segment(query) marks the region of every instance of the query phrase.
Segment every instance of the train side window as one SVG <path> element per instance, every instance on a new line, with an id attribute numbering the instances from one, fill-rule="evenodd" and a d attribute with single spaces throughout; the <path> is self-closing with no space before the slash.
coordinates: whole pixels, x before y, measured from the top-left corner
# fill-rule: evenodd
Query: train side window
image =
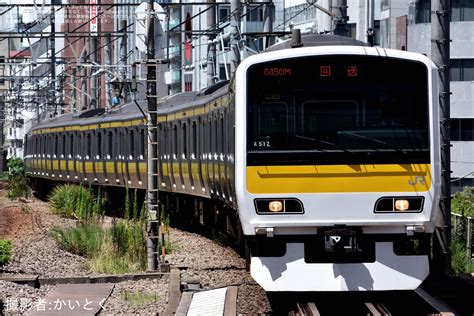
<path id="1" fill-rule="evenodd" d="M 187 136 L 187 125 L 186 123 L 182 123 L 182 131 L 181 135 L 182 143 L 182 159 L 185 160 L 186 160 L 188 155 Z"/>

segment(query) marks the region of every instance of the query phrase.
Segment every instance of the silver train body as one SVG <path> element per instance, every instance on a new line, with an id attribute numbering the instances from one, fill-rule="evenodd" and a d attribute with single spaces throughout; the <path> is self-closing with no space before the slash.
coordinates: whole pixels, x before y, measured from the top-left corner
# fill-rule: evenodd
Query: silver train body
<path id="1" fill-rule="evenodd" d="M 414 289 L 428 276 L 430 265 L 430 243 L 435 227 L 442 224 L 438 207 L 440 191 L 440 162 L 436 66 L 423 55 L 360 45 L 340 45 L 336 42 L 329 45 L 309 44 L 299 48 L 279 48 L 245 59 L 239 66 L 233 80 L 199 92 L 187 92 L 158 100 L 158 142 L 160 198 L 211 202 L 213 207 L 195 209 L 192 215 L 202 225 L 223 228 L 245 246 L 252 277 L 267 291 L 345 291 Z M 109 112 L 94 111 L 80 115 L 70 114 L 41 123 L 27 134 L 25 156 L 27 175 L 37 190 L 52 182 L 75 182 L 111 188 L 146 188 L 146 122 L 134 103 Z M 139 104 L 145 110 L 146 101 Z"/>
<path id="2" fill-rule="evenodd" d="M 440 192 L 440 152 L 437 86 L 437 69 L 429 59 L 422 55 L 394 50 L 356 46 L 321 46 L 279 50 L 247 58 L 239 67 L 236 76 L 236 155 L 235 159 L 236 191 L 240 218 L 245 236 L 255 236 L 251 252 L 250 271 L 255 280 L 267 291 L 343 291 L 416 289 L 429 274 L 430 260 L 429 240 L 440 220 L 439 202 Z M 278 124 L 285 132 L 279 133 L 272 124 Z"/>

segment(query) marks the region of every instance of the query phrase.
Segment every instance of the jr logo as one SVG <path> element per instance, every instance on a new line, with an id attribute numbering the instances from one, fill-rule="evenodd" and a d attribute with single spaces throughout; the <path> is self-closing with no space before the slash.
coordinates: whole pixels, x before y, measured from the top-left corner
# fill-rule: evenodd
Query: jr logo
<path id="1" fill-rule="evenodd" d="M 414 186 L 419 183 L 420 185 L 424 185 L 426 184 L 425 179 L 425 177 L 423 176 L 418 176 L 414 177 L 414 180 L 409 180 L 408 183 L 412 186 Z"/>

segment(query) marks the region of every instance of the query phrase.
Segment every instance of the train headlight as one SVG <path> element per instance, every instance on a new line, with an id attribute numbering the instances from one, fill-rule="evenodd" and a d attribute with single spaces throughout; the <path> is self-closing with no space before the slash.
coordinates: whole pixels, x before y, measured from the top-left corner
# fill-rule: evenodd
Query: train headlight
<path id="1" fill-rule="evenodd" d="M 300 200 L 294 198 L 274 199 L 268 198 L 263 199 L 255 199 L 254 202 L 257 214 L 265 215 L 276 214 L 303 214 L 304 212 L 303 205 Z"/>
<path id="2" fill-rule="evenodd" d="M 274 212 L 279 212 L 283 211 L 283 203 L 280 201 L 271 201 L 268 206 L 269 211 Z"/>
<path id="3" fill-rule="evenodd" d="M 374 213 L 405 213 L 410 212 L 414 213 L 421 212 L 423 209 L 424 197 L 382 197 L 376 201 L 375 206 Z"/>
<path id="4" fill-rule="evenodd" d="M 394 207 L 395 205 L 395 211 L 407 211 L 409 208 L 409 201 L 406 199 L 396 199 L 395 202 Z"/>

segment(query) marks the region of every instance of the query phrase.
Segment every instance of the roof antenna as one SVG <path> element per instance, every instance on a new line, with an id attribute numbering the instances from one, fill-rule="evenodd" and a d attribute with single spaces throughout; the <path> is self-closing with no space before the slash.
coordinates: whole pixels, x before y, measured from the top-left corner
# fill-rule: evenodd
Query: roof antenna
<path id="1" fill-rule="evenodd" d="M 291 44 L 291 48 L 296 48 L 301 47 L 304 45 L 301 41 L 301 33 L 300 29 L 294 28 L 293 30 L 292 28 Z"/>

